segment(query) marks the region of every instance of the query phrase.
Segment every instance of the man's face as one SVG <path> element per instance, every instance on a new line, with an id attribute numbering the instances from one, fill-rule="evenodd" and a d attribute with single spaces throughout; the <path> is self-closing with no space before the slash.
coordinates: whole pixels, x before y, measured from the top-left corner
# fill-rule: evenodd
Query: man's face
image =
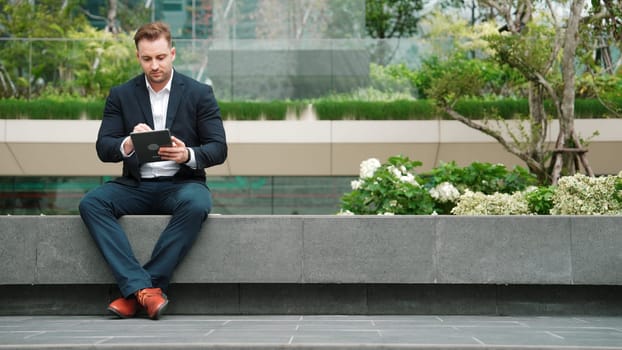
<path id="1" fill-rule="evenodd" d="M 171 77 L 173 66 L 173 62 L 175 58 L 175 48 L 169 47 L 168 43 L 164 37 L 161 37 L 153 41 L 144 40 L 138 41 L 137 57 L 146 76 L 155 91 L 161 90 L 166 84 Z"/>

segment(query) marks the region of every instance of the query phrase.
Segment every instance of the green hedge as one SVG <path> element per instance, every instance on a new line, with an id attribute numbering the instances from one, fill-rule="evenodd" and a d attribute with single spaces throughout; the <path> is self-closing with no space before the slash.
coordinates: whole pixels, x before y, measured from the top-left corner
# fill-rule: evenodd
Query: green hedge
<path id="1" fill-rule="evenodd" d="M 104 106 L 104 101 L 98 100 L 76 99 L 75 98 L 69 99 L 42 98 L 33 100 L 13 99 L 0 99 L 0 118 L 7 119 L 101 119 L 102 113 Z"/>
<path id="2" fill-rule="evenodd" d="M 224 120 L 285 120 L 288 115 L 296 117 L 311 103 L 320 120 L 411 120 L 450 119 L 437 109 L 430 100 L 407 100 L 386 102 L 342 101 L 319 100 L 311 102 L 305 101 L 237 102 L 223 101 L 219 102 Z M 100 100 L 69 98 L 43 98 L 34 100 L 8 99 L 0 99 L 0 119 L 101 119 L 105 101 Z M 456 106 L 456 110 L 467 117 L 477 119 L 492 113 L 506 119 L 510 119 L 520 115 L 528 115 L 528 104 L 526 100 L 508 100 L 493 101 L 467 100 L 459 102 Z M 575 117 L 587 119 L 616 117 L 598 101 L 593 99 L 578 99 L 575 105 Z M 622 99 L 613 100 L 613 107 L 622 110 Z M 546 108 L 553 116 L 554 112 L 552 104 L 547 103 Z"/>

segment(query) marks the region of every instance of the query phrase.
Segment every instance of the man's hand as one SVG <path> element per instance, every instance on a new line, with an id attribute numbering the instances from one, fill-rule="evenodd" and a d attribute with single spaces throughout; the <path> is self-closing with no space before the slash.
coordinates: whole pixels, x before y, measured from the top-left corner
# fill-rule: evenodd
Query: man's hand
<path id="1" fill-rule="evenodd" d="M 123 145 L 123 150 L 126 155 L 128 155 L 134 151 L 134 146 L 131 137 L 127 137 Z M 134 127 L 133 132 L 141 132 L 150 131 L 152 130 L 148 125 L 143 123 L 139 123 Z"/>
<path id="2" fill-rule="evenodd" d="M 174 161 L 179 164 L 182 164 L 188 161 L 190 156 L 190 153 L 186 147 L 184 142 L 180 140 L 174 136 L 171 136 L 172 146 L 170 147 L 159 147 L 158 153 L 162 160 L 170 160 Z"/>

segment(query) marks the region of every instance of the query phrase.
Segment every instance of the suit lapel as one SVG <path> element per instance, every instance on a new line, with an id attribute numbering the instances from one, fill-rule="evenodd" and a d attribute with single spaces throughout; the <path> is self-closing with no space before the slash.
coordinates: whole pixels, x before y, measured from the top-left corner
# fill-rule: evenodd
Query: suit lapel
<path id="1" fill-rule="evenodd" d="M 171 84 L 171 89 L 168 102 L 166 124 L 166 128 L 170 129 L 176 116 L 178 108 L 184 93 L 185 86 L 179 74 L 175 71 L 173 75 L 173 80 Z"/>
<path id="2" fill-rule="evenodd" d="M 144 73 L 137 78 L 136 83 L 137 87 L 135 90 L 136 97 L 139 105 L 141 109 L 145 123 L 154 129 L 154 124 L 149 95 L 147 88 Z"/>

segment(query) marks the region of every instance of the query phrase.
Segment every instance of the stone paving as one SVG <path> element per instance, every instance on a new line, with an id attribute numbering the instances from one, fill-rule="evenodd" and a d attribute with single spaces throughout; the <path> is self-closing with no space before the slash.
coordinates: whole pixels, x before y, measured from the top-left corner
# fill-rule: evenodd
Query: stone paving
<path id="1" fill-rule="evenodd" d="M 0 316 L 0 349 L 239 349 L 465 349 L 622 349 L 622 317 L 565 316 L 555 317 L 452 316 L 233 316 L 194 316 L 164 315 L 160 321 L 154 321 L 141 317 L 124 320 L 106 316 Z"/>

